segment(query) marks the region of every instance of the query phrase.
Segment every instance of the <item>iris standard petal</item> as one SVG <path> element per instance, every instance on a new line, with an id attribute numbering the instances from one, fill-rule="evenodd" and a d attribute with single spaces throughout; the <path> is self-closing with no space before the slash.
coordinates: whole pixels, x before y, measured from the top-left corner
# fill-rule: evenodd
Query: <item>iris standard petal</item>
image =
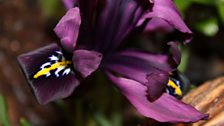
<path id="1" fill-rule="evenodd" d="M 19 63 L 28 81 L 39 103 L 44 104 L 59 99 L 64 98 L 70 95 L 73 91 L 79 84 L 79 82 L 76 78 L 75 74 L 72 69 L 72 62 L 66 59 L 65 58 L 58 45 L 56 44 L 51 44 L 49 45 L 44 47 L 28 53 L 20 55 L 18 58 Z"/>
<path id="2" fill-rule="evenodd" d="M 190 41 L 192 32 L 191 31 L 186 25 L 181 18 L 181 17 L 174 4 L 172 0 L 154 0 L 154 4 L 152 8 L 152 11 L 150 10 L 144 14 L 138 24 L 139 25 L 143 23 L 146 19 L 159 18 L 166 21 L 175 28 L 186 35 L 186 42 L 188 42 Z"/>
<path id="3" fill-rule="evenodd" d="M 87 45 L 92 49 L 96 50 L 102 53 L 107 53 L 116 49 L 120 44 L 135 27 L 137 22 L 140 18 L 142 14 L 142 9 L 141 2 L 134 0 L 90 0 L 92 1 L 84 0 L 80 0 L 79 3 L 80 7 L 80 11 L 82 12 L 81 18 L 82 16 L 82 23 L 79 40 L 83 42 L 80 43 Z M 91 40 L 88 39 L 93 39 Z"/>
<path id="4" fill-rule="evenodd" d="M 73 61 L 74 69 L 81 73 L 84 78 L 88 76 L 96 70 L 99 66 L 101 62 L 102 58 L 103 57 L 101 53 L 93 51 L 83 50 L 75 50 L 73 53 Z"/>
<path id="5" fill-rule="evenodd" d="M 99 14 L 99 17 L 97 18 L 96 29 L 97 32 L 96 37 L 97 41 L 96 39 L 97 44 L 95 44 L 95 48 L 100 51 L 103 52 L 107 52 L 116 48 L 127 35 L 133 28 L 134 25 L 135 27 L 135 14 L 138 7 L 138 2 L 134 1 L 114 0 L 105 0 L 104 8 L 102 10 Z"/>
<path id="6" fill-rule="evenodd" d="M 138 82 L 126 78 L 118 77 L 110 73 L 108 73 L 109 79 L 120 89 L 122 93 L 131 103 L 137 110 L 138 112 L 147 117 L 152 118 L 158 121 L 163 122 L 170 122 L 174 123 L 179 122 L 187 122 L 185 123 L 191 122 L 195 122 L 203 119 L 207 119 L 208 115 L 203 114 L 199 112 L 191 106 L 186 104 L 167 94 L 166 93 L 162 94 L 162 96 L 156 100 L 152 102 L 151 102 L 147 99 L 147 95 L 146 90 L 147 92 L 147 87 Z"/>
<path id="7" fill-rule="evenodd" d="M 71 53 L 72 53 L 76 45 L 77 40 L 79 35 L 79 30 L 81 22 L 80 11 L 78 7 L 74 7 L 76 8 L 69 9 L 68 11 L 62 18 L 54 29 L 55 32 L 60 39 L 61 43 L 65 50 Z"/>
<path id="8" fill-rule="evenodd" d="M 73 7 L 74 7 L 74 6 L 77 1 L 78 0 L 62 0 L 62 1 L 67 9 L 69 9 Z"/>

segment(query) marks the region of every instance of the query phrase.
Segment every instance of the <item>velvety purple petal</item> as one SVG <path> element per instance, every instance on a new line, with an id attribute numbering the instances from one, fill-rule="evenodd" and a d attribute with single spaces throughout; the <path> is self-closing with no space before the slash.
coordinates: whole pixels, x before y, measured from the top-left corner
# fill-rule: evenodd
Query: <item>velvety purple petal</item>
<path id="1" fill-rule="evenodd" d="M 78 7 L 70 9 L 68 11 L 62 18 L 57 25 L 54 30 L 57 35 L 60 39 L 61 40 L 61 44 L 64 48 L 66 50 L 71 53 L 72 53 L 76 45 L 77 39 L 79 34 L 79 30 L 81 22 L 80 12 Z"/>
<path id="2" fill-rule="evenodd" d="M 114 41 L 113 45 L 115 48 L 120 45 L 120 44 L 123 40 L 135 27 L 142 14 L 143 10 L 143 8 L 139 5 L 139 1 L 127 1 L 129 2 L 124 2 L 122 3 L 120 8 L 121 8 L 119 13 L 123 13 L 120 17 L 119 23 L 115 24 L 117 27 L 116 35 Z"/>
<path id="3" fill-rule="evenodd" d="M 87 49 L 93 49 L 97 51 L 102 53 L 106 53 L 111 52 L 116 49 L 125 38 L 135 27 L 138 21 L 141 17 L 143 10 L 142 4 L 146 2 L 148 0 L 143 0 L 139 1 L 135 0 L 80 0 L 79 3 L 80 11 L 83 13 L 81 14 L 82 20 L 82 24 L 79 39 L 80 44 L 84 45 L 85 46 L 89 48 Z"/>
<path id="4" fill-rule="evenodd" d="M 67 9 L 69 9 L 73 7 L 74 7 L 74 6 L 77 1 L 78 0 L 62 0 L 62 1 Z"/>
<path id="5" fill-rule="evenodd" d="M 153 101 L 160 97 L 163 94 L 164 90 L 165 89 L 169 79 L 169 73 L 161 71 L 162 70 L 156 70 L 150 74 L 147 75 L 147 78 L 148 82 L 146 83 L 148 95 L 147 98 L 148 96 L 148 100 Z"/>
<path id="6" fill-rule="evenodd" d="M 139 25 L 147 19 L 160 18 L 163 20 L 167 21 L 167 22 L 181 32 L 185 34 L 187 38 L 186 42 L 190 41 L 191 36 L 192 32 L 191 31 L 185 24 L 181 18 L 181 17 L 174 4 L 172 0 L 154 0 L 154 4 L 151 12 L 151 9 L 150 11 L 145 13 L 141 20 L 140 19 L 138 25 Z"/>
<path id="7" fill-rule="evenodd" d="M 105 64 L 104 65 L 109 69 L 117 72 L 124 76 L 131 78 L 139 82 L 143 83 L 147 83 L 148 81 L 147 76 L 151 74 L 156 71 L 163 71 L 168 73 L 173 71 L 173 70 L 177 68 L 171 68 L 169 59 L 168 55 L 155 54 L 151 54 L 147 52 L 140 51 L 134 50 L 124 50 L 126 51 L 119 52 L 111 56 L 107 60 Z"/>
<path id="8" fill-rule="evenodd" d="M 127 50 L 116 54 L 115 55 L 110 57 L 108 61 L 106 63 L 106 69 L 107 69 L 122 76 L 132 79 L 143 84 L 147 87 L 148 87 L 148 98 L 152 101 L 156 99 L 163 93 L 168 82 L 169 75 L 172 71 L 176 70 L 176 66 L 174 69 L 173 67 L 170 63 L 170 57 L 167 55 L 155 54 L 151 54 L 146 52 L 134 50 Z"/>
<path id="9" fill-rule="evenodd" d="M 168 61 L 170 57 L 168 55 L 162 54 L 151 53 L 147 51 L 143 51 L 135 49 L 126 49 L 128 50 L 124 50 L 120 52 L 119 52 L 110 58 L 116 58 L 118 61 L 123 59 L 126 60 L 132 60 L 133 58 L 133 61 L 136 60 L 136 62 L 139 62 L 139 64 L 147 64 L 154 67 L 158 69 L 160 69 L 164 71 L 170 71 L 176 68 L 171 68 L 170 63 L 169 65 Z M 112 61 L 115 62 L 116 62 L 116 60 Z M 144 61 L 146 62 L 143 62 Z"/>
<path id="10" fill-rule="evenodd" d="M 148 95 L 147 96 L 150 101 L 153 101 L 159 97 L 164 91 L 168 82 L 169 74 L 168 72 L 165 72 L 155 68 L 151 67 L 145 67 L 145 71 L 140 69 L 138 68 L 140 67 L 133 67 L 129 65 L 112 64 L 106 68 L 110 71 L 111 71 L 118 74 L 119 75 L 135 80 L 145 85 L 147 88 Z"/>
<path id="11" fill-rule="evenodd" d="M 151 32 L 156 30 L 157 31 L 164 32 L 168 33 L 166 32 L 170 32 L 174 31 L 174 28 L 167 22 L 166 21 L 159 18 L 152 18 L 147 24 L 144 31 L 147 32 Z"/>
<path id="12" fill-rule="evenodd" d="M 82 75 L 84 78 L 88 76 L 92 73 L 97 70 L 101 62 L 102 58 L 102 54 L 94 51 L 82 50 L 75 50 L 73 53 L 73 63 L 75 70 L 79 71 Z"/>
<path id="13" fill-rule="evenodd" d="M 120 89 L 122 94 L 126 97 L 137 110 L 138 112 L 147 117 L 152 118 L 158 121 L 163 122 L 170 122 L 174 123 L 179 122 L 194 122 L 198 121 L 202 119 L 207 119 L 208 115 L 203 114 L 199 112 L 191 106 L 184 103 L 169 95 L 165 93 L 159 98 L 157 100 L 152 102 L 148 101 L 146 90 L 147 92 L 147 87 L 138 82 L 134 81 L 133 80 L 120 77 L 117 77 L 109 73 L 108 74 L 109 77 L 116 86 Z"/>
<path id="14" fill-rule="evenodd" d="M 72 70 L 71 68 L 72 66 L 72 62 L 68 60 L 63 61 L 64 57 L 58 45 L 56 44 L 51 44 L 49 45 L 44 47 L 28 53 L 20 55 L 18 58 L 18 60 L 22 70 L 24 73 L 28 82 L 32 89 L 39 103 L 44 104 L 59 99 L 64 98 L 69 96 L 79 84 L 79 82 L 76 78 L 75 74 Z M 63 65 L 59 65 L 59 63 L 65 64 Z"/>
<path id="15" fill-rule="evenodd" d="M 125 37 L 135 28 L 137 21 L 142 13 L 139 11 L 143 11 L 140 8 L 139 2 L 131 0 L 99 0 L 96 7 L 99 7 L 91 10 L 96 13 L 94 19 L 95 20 L 88 20 L 95 23 L 93 27 L 94 36 L 93 37 L 94 40 L 92 44 L 93 48 L 98 51 L 103 53 L 106 52 L 106 53 L 117 48 Z M 100 7 L 100 11 L 96 11 L 99 9 Z M 85 35 L 82 36 L 85 37 Z"/>

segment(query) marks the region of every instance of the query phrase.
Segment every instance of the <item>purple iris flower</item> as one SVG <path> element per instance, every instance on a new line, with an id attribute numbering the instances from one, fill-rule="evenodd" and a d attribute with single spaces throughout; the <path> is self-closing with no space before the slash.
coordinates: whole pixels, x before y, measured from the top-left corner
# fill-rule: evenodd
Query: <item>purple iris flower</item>
<path id="1" fill-rule="evenodd" d="M 54 30 L 60 40 L 59 44 L 54 43 L 33 51 L 29 53 L 23 54 L 18 57 L 19 62 L 34 93 L 39 103 L 44 104 L 59 99 L 67 97 L 72 94 L 76 87 L 80 84 L 82 80 L 92 75 L 97 70 L 104 72 L 108 77 L 137 110 L 138 112 L 147 117 L 163 122 L 195 122 L 202 119 L 206 119 L 207 115 L 202 114 L 192 107 L 178 100 L 174 97 L 165 92 L 166 87 L 170 77 L 170 73 L 174 72 L 180 61 L 180 53 L 177 47 L 179 45 L 175 42 L 169 42 L 168 45 L 170 52 L 168 55 L 162 54 L 152 54 L 146 51 L 142 51 L 137 49 L 118 49 L 128 35 L 137 28 L 145 25 L 149 26 L 153 24 L 150 20 L 154 19 L 163 21 L 187 36 L 192 33 L 183 22 L 174 5 L 172 0 L 155 0 L 153 1 L 143 0 L 63 0 L 68 10 L 56 26 Z"/>

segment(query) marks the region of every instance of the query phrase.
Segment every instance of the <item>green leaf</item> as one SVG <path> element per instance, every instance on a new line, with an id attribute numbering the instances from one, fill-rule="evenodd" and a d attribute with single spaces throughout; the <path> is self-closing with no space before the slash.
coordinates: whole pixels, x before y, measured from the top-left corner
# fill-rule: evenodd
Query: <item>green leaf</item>
<path id="1" fill-rule="evenodd" d="M 31 126 L 31 125 L 25 118 L 21 118 L 20 121 L 21 126 Z"/>
<path id="2" fill-rule="evenodd" d="M 7 110 L 7 106 L 4 98 L 3 95 L 0 94 L 0 124 L 2 124 L 4 126 L 10 126 L 8 116 Z"/>

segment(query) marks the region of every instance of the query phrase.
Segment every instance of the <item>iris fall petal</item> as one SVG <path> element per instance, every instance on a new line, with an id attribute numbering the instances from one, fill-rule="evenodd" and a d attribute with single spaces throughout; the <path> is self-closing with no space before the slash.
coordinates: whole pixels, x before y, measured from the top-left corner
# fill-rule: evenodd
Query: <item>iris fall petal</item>
<path id="1" fill-rule="evenodd" d="M 64 98 L 70 95 L 79 84 L 79 81 L 77 80 L 75 75 L 71 67 L 71 61 L 65 60 L 63 55 L 58 45 L 56 44 L 51 44 L 49 45 L 44 47 L 28 53 L 20 55 L 18 58 L 19 63 L 35 95 L 39 103 L 44 104 L 48 103 L 48 102 L 63 98 Z"/>
<path id="2" fill-rule="evenodd" d="M 152 101 L 158 98 L 164 91 L 168 81 L 169 77 L 169 73 L 173 71 L 173 69 L 170 65 L 169 57 L 165 55 L 157 54 L 152 54 L 145 52 L 134 50 L 129 50 L 118 53 L 116 56 L 111 57 L 110 60 L 108 67 L 107 65 L 108 70 L 115 72 L 113 73 L 117 73 L 120 75 L 134 80 L 145 85 L 148 89 L 148 98 Z"/>
<path id="3" fill-rule="evenodd" d="M 156 100 L 152 102 L 151 102 L 147 99 L 147 95 L 146 90 L 147 92 L 147 87 L 143 85 L 142 84 L 130 79 L 119 77 L 113 76 L 115 75 L 108 73 L 109 77 L 116 86 L 120 89 L 122 93 L 132 104 L 137 110 L 138 112 L 147 117 L 152 118 L 161 122 L 195 122 L 202 119 L 207 119 L 208 115 L 203 114 L 199 112 L 191 106 L 184 103 L 169 95 L 165 93 L 161 95 L 161 97 Z"/>

